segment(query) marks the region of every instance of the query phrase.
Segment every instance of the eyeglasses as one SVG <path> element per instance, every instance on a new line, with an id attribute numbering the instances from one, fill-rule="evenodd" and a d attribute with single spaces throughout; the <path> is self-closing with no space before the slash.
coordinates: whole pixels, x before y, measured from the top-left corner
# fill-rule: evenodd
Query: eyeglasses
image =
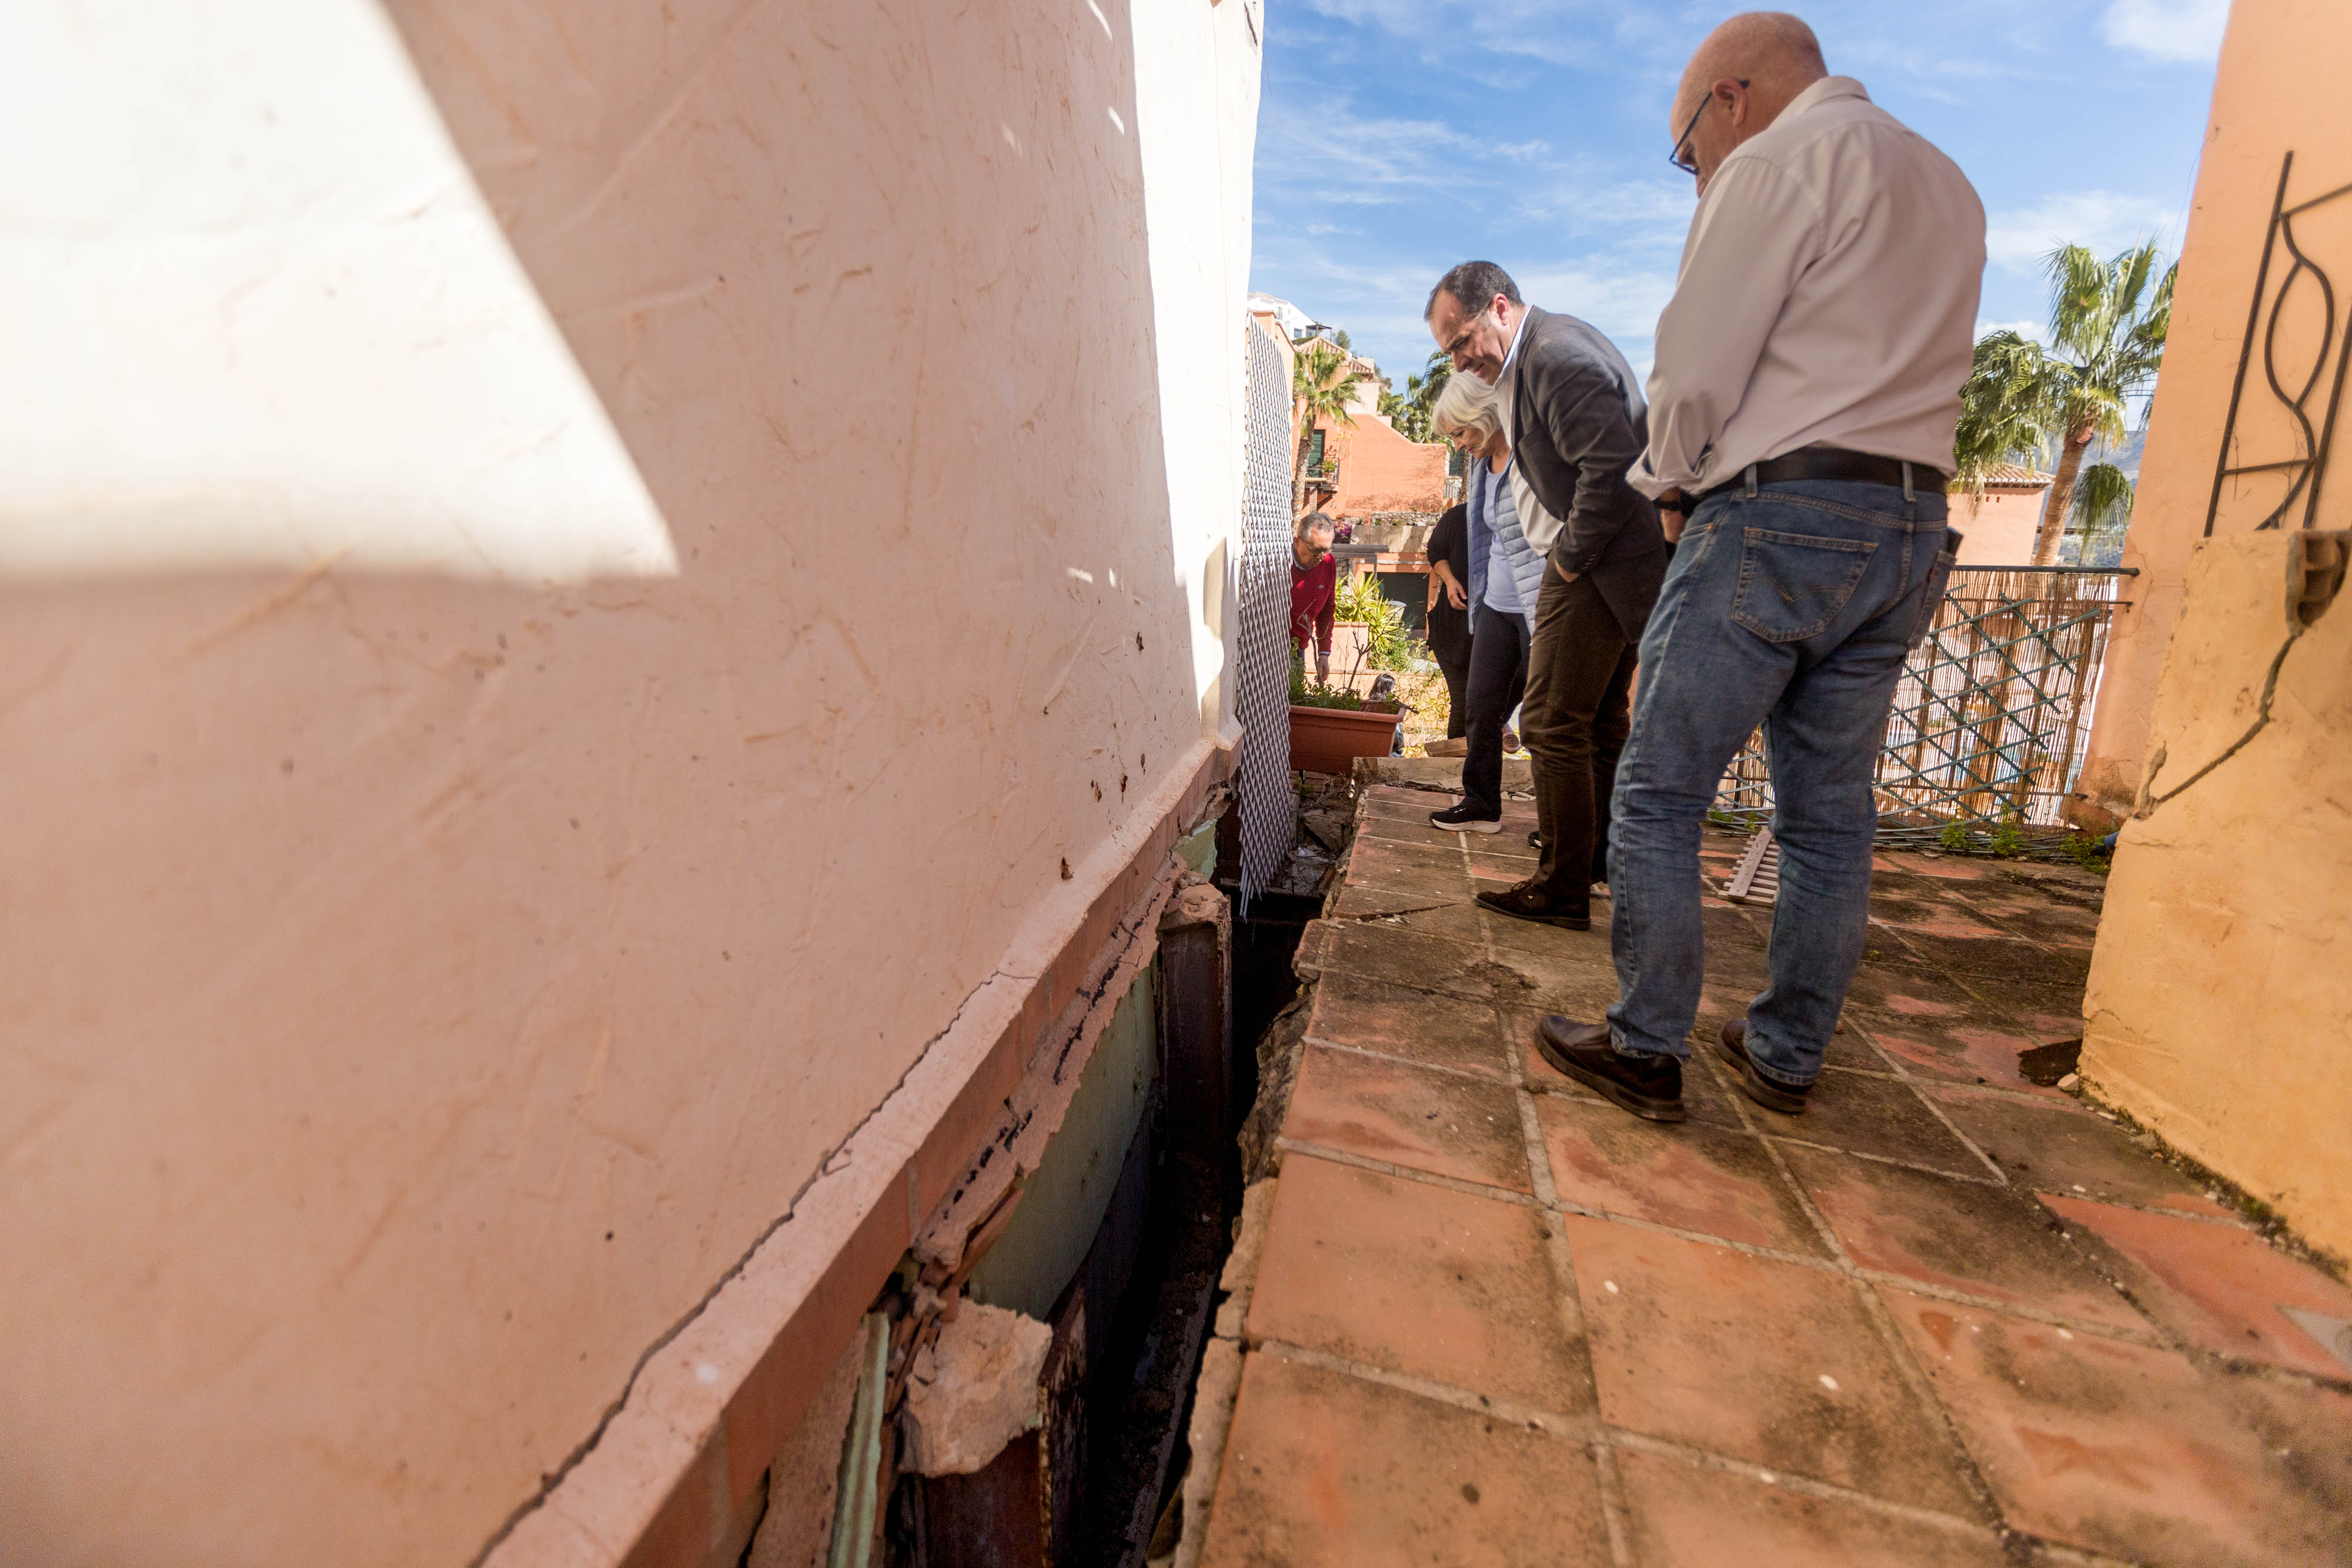
<path id="1" fill-rule="evenodd" d="M 1695 110 L 1669 154 L 1670 162 L 1684 172 L 1696 176 L 1698 172 L 1695 152 L 1686 158 L 1685 150 L 1700 118 L 1716 98 L 1711 89 Z M 1750 84 L 1748 78 L 1735 78 L 1741 89 L 1746 89 Z"/>

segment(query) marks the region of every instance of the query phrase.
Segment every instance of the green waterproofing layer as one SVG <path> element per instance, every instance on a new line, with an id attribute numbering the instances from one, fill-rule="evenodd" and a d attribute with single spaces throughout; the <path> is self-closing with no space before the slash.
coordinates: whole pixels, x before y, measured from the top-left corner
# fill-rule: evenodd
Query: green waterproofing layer
<path id="1" fill-rule="evenodd" d="M 865 1353 L 848 1436 L 843 1452 L 836 1492 L 836 1505 L 827 1568 L 868 1568 L 876 1530 L 884 1398 L 887 1391 L 889 1324 L 884 1314 L 873 1313 L 864 1318 Z"/>

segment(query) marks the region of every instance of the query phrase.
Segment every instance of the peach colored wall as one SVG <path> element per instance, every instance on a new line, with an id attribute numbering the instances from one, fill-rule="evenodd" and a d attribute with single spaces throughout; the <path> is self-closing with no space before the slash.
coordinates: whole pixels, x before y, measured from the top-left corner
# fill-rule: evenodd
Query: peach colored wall
<path id="1" fill-rule="evenodd" d="M 1963 566 L 2017 566 L 2032 564 L 2035 531 L 2046 495 L 2046 486 L 1988 486 L 1981 496 L 1969 496 L 1964 488 L 1953 491 L 1951 524 L 1961 530 L 1965 540 L 1958 560 Z"/>
<path id="2" fill-rule="evenodd" d="M 2218 455 L 2284 154 L 2295 153 L 2290 204 L 2352 183 L 2352 132 L 2331 106 L 2343 65 L 2352 55 L 2352 10 L 2336 0 L 2240 0 L 2231 9 L 2185 241 L 2166 359 L 2154 399 L 2134 512 L 2121 564 L 2139 569 L 2109 643 L 2090 749 L 2078 788 L 2096 811 L 2084 818 L 2106 827 L 2132 808 L 2147 758 L 2147 737 L 2166 645 L 2179 609 L 2187 564 L 2205 528 Z M 2285 423 L 2265 390 L 2258 346 L 2239 419 L 2240 463 L 2266 462 L 2294 455 Z M 2337 204 L 2305 224 L 2301 231 L 2336 281 L 2338 300 L 2352 269 L 2352 214 Z M 2214 528 L 2218 537 L 2248 530 L 2277 503 L 2276 483 L 2242 479 L 2226 488 Z M 2324 490 L 2318 527 L 2352 527 L 2352 488 L 2339 455 L 2335 481 Z M 2284 324 L 2289 345 L 2302 339 L 2315 318 L 2291 308 Z M 2308 363 L 2288 351 L 2282 377 L 2298 382 Z M 2273 267 L 2272 288 L 2289 263 L 2282 251 Z M 2348 433 L 2339 420 L 2338 452 Z"/>
<path id="3" fill-rule="evenodd" d="M 2263 531 L 2204 541 L 2192 555 L 2152 718 L 2149 772 L 2139 808 L 2123 828 L 2089 976 L 2082 1072 L 2095 1092 L 2272 1207 L 2311 1242 L 2352 1259 L 2352 1077 L 2345 1072 L 2346 1040 L 2352 1039 L 2352 601 L 2340 597 L 2306 629 L 2294 608 L 2303 585 L 2300 531 Z"/>
<path id="4" fill-rule="evenodd" d="M 1231 400 L 1247 237 L 1225 235 L 1226 310 L 1156 308 L 1128 5 L 886 9 L 849 4 L 394 3 L 398 37 L 675 543 L 676 573 L 542 583 L 351 564 L 191 570 L 131 548 L 102 571 L 0 577 L 1 770 L 0 966 L 0 1506 L 11 1563 L 465 1563 L 622 1398 L 641 1355 L 701 1302 L 978 997 L 1027 988 L 1217 738 L 1225 613 L 1213 559 L 1235 522 L 1213 486 L 1172 515 L 1155 329 L 1213 333 L 1206 398 Z M 1246 178 L 1256 63 L 1236 5 L 1202 14 L 1219 41 L 1189 100 L 1223 105 L 1198 179 Z M 140 163 L 179 156 L 226 188 L 268 173 L 159 142 L 100 151 Z M 406 215 L 394 204 L 351 214 L 336 242 L 363 256 Z M 1239 434 L 1210 418 L 1184 427 L 1192 466 L 1229 464 Z M 209 62 L 221 93 L 255 92 L 257 57 Z"/>
<path id="5" fill-rule="evenodd" d="M 1335 453 L 1339 462 L 1338 492 L 1325 508 L 1335 516 L 1348 517 L 1382 511 L 1442 511 L 1446 451 L 1443 444 L 1412 443 L 1378 414 L 1359 414 L 1354 426 L 1327 427 L 1327 455 Z"/>

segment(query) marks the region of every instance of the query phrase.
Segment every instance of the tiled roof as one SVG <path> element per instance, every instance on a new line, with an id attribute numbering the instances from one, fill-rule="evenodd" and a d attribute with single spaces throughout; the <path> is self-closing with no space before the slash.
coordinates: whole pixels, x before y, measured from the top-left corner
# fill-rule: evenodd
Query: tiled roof
<path id="1" fill-rule="evenodd" d="M 2009 486 L 2036 487 L 2046 486 L 2052 482 L 2053 476 L 2021 465 L 2003 463 L 1988 466 L 1982 473 L 1982 483 L 1988 486 Z"/>

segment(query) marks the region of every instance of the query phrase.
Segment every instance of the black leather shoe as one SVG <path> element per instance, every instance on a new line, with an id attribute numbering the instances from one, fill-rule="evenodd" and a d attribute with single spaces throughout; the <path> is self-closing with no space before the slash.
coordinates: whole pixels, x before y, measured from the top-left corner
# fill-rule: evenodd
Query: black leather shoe
<path id="1" fill-rule="evenodd" d="M 1792 1089 L 1762 1076 L 1756 1068 L 1745 1044 L 1746 1026 L 1744 1019 L 1727 1020 L 1720 1028 L 1717 1045 L 1718 1054 L 1736 1070 L 1740 1088 L 1753 1102 L 1781 1113 L 1792 1115 L 1803 1113 L 1808 1104 L 1809 1089 Z"/>
<path id="2" fill-rule="evenodd" d="M 1663 1123 L 1680 1123 L 1687 1118 L 1681 1096 L 1682 1076 L 1680 1061 L 1667 1055 L 1628 1055 L 1614 1049 L 1607 1023 L 1581 1024 L 1560 1015 L 1548 1015 L 1539 1021 L 1536 1035 L 1538 1051 L 1549 1063 L 1638 1117 Z"/>
<path id="3" fill-rule="evenodd" d="M 1486 891 L 1476 894 L 1479 904 L 1512 917 L 1578 931 L 1589 931 L 1591 925 L 1589 898 L 1556 898 L 1543 893 L 1532 877 L 1506 891 Z"/>

